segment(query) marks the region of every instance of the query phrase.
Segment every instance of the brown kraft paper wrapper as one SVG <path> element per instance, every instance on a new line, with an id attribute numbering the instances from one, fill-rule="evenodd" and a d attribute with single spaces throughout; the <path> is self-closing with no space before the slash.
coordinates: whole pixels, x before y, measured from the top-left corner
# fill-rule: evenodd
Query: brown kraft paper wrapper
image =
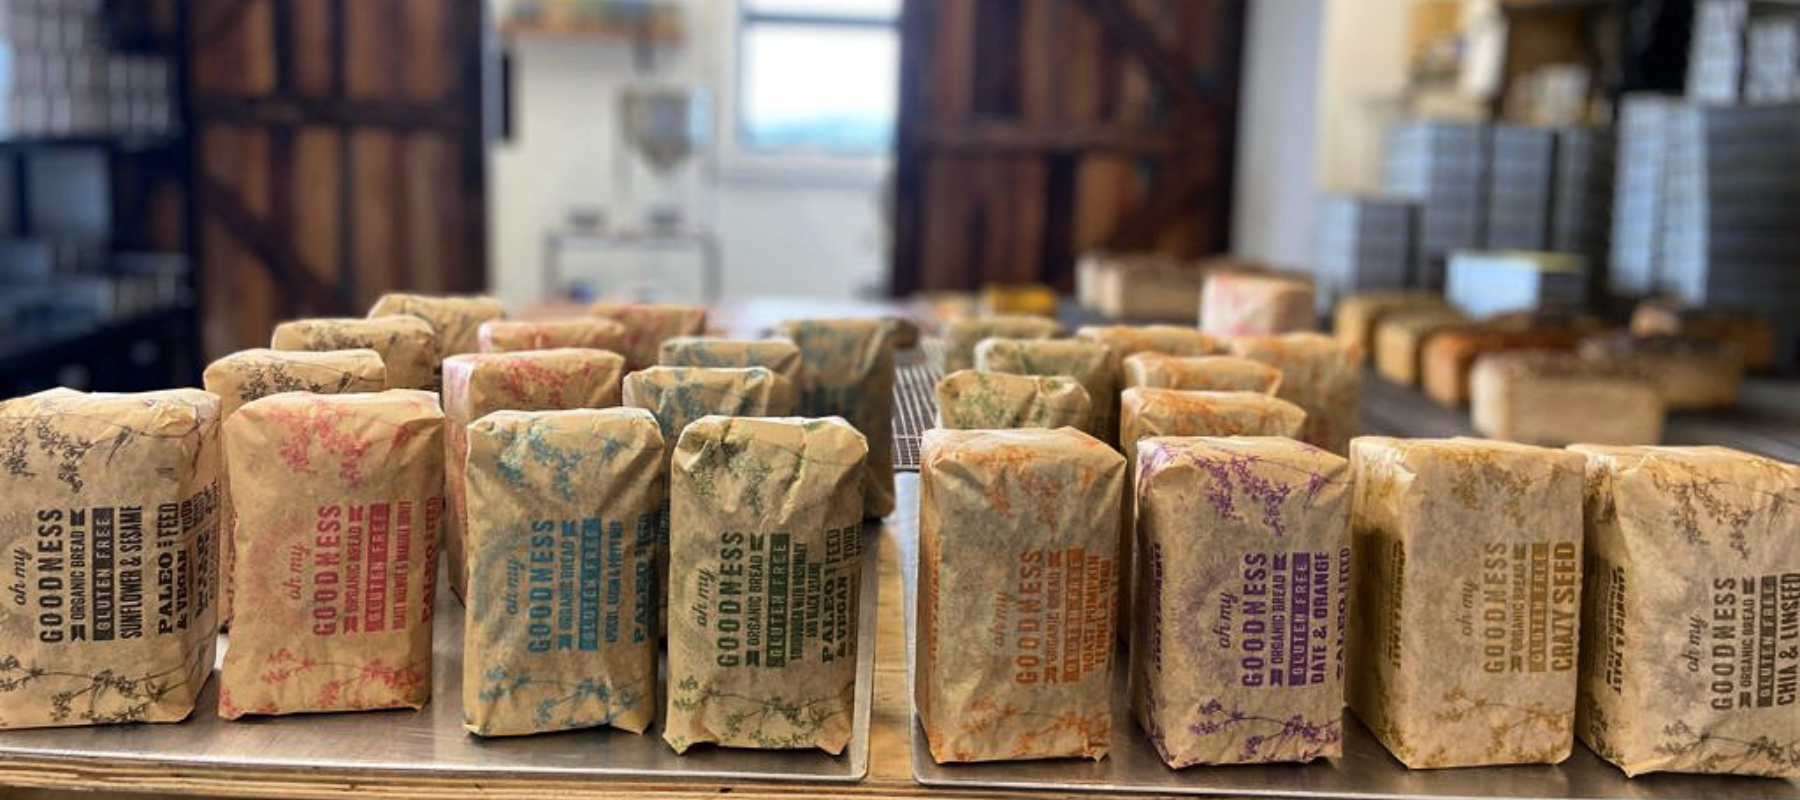
<path id="1" fill-rule="evenodd" d="M 655 718 L 657 646 L 652 547 L 664 494 L 663 441 L 652 415 L 640 409 L 538 411 L 498 411 L 470 425 L 468 471 L 470 578 L 463 657 L 463 715 L 465 729 L 482 736 L 518 735 L 608 725 L 641 734 Z"/>
<path id="2" fill-rule="evenodd" d="M 1481 358 L 1471 375 L 1471 425 L 1484 436 L 1529 444 L 1559 446 L 1580 442 L 1622 445 L 1654 444 L 1660 441 L 1665 415 L 1662 400 L 1647 380 L 1632 371 L 1581 358 L 1572 352 L 1523 350 L 1490 354 Z"/>
<path id="3" fill-rule="evenodd" d="M 695 420 L 710 415 L 741 417 L 787 416 L 793 413 L 793 408 L 778 404 L 778 398 L 792 398 L 792 389 L 782 386 L 783 379 L 764 367 L 732 368 L 654 367 L 629 374 L 624 381 L 624 405 L 650 410 L 659 425 L 665 442 L 677 442 L 683 430 Z M 660 587 L 669 586 L 669 509 L 665 506 L 661 511 L 654 547 L 654 558 Z M 655 593 L 658 598 L 658 630 L 662 630 L 667 616 L 668 593 L 660 588 Z M 668 470 L 674 459 L 674 447 L 665 448 L 664 472 Z"/>
<path id="4" fill-rule="evenodd" d="M 219 396 L 221 423 L 245 403 L 280 392 L 301 391 L 317 394 L 333 394 L 379 392 L 386 388 L 386 371 L 378 353 L 368 349 L 315 352 L 288 352 L 264 349 L 251 349 L 229 355 L 208 366 L 203 377 L 205 390 Z M 227 626 L 231 617 L 235 552 L 233 543 L 236 520 L 231 501 L 227 469 L 221 460 L 218 476 L 221 488 L 219 552 L 220 557 L 219 606 L 218 616 L 221 627 Z"/>
<path id="5" fill-rule="evenodd" d="M 1350 706 L 1396 759 L 1412 768 L 1559 763 L 1573 746 L 1581 558 L 1580 518 L 1583 458 L 1567 451 L 1475 439 L 1397 439 L 1363 436 L 1352 443 L 1354 564 L 1349 645 Z"/>
<path id="6" fill-rule="evenodd" d="M 689 425 L 679 439 L 672 476 L 672 557 L 676 582 L 671 586 L 668 670 L 669 693 L 664 738 L 678 754 L 700 743 L 763 749 L 819 749 L 838 755 L 849 741 L 854 711 L 862 550 L 862 462 L 868 451 L 862 435 L 840 419 L 753 419 L 710 416 Z"/>
<path id="7" fill-rule="evenodd" d="M 1021 314 L 997 314 L 961 318 L 951 321 L 946 327 L 943 370 L 945 374 L 975 367 L 975 351 L 980 341 L 991 338 L 1048 340 L 1063 336 L 1066 331 L 1058 321 L 1047 317 Z"/>
<path id="8" fill-rule="evenodd" d="M 865 464 L 864 511 L 867 517 L 884 517 L 895 509 L 892 420 L 894 411 L 894 326 L 888 321 L 876 319 L 816 319 L 784 322 L 776 332 L 793 340 L 801 349 L 806 368 L 797 413 L 809 417 L 841 416 L 866 437 L 870 452 Z"/>
<path id="9" fill-rule="evenodd" d="M 1573 349 L 1580 335 L 1565 329 L 1533 329 L 1517 330 L 1484 323 L 1479 326 L 1441 331 L 1428 340 L 1420 355 L 1420 382 L 1427 395 L 1443 405 L 1455 407 L 1469 402 L 1471 375 L 1475 365 L 1484 356 L 1519 350 L 1548 349 Z"/>
<path id="10" fill-rule="evenodd" d="M 386 368 L 389 388 L 435 391 L 439 388 L 440 357 L 436 335 L 428 322 L 417 317 L 402 315 L 391 315 L 370 319 L 339 318 L 294 320 L 278 324 L 272 335 L 271 349 L 283 351 L 329 351 L 355 349 L 371 349 L 379 353 Z"/>
<path id="11" fill-rule="evenodd" d="M 430 324 L 437 336 L 441 357 L 478 352 L 478 328 L 485 322 L 505 317 L 505 306 L 496 298 L 485 296 L 434 296 L 398 293 L 388 293 L 379 298 L 366 316 L 373 318 L 394 315 L 410 315 L 423 319 Z"/>
<path id="12" fill-rule="evenodd" d="M 1361 293 L 1347 296 L 1338 301 L 1333 317 L 1333 332 L 1336 339 L 1346 347 L 1353 347 L 1358 363 L 1362 363 L 1374 352 L 1376 331 L 1381 320 L 1387 315 L 1407 311 L 1450 308 L 1441 295 L 1430 292 L 1402 290 Z"/>
<path id="13" fill-rule="evenodd" d="M 1400 312 L 1384 316 L 1377 328 L 1374 359 L 1377 373 L 1389 381 L 1408 386 L 1417 386 L 1420 382 L 1423 351 L 1431 337 L 1447 332 L 1473 329 L 1476 324 L 1453 308 Z"/>
<path id="14" fill-rule="evenodd" d="M 995 429 L 1083 427 L 1090 417 L 1090 403 L 1086 391 L 1074 379 L 1058 376 L 1021 375 L 977 370 L 961 370 L 940 380 L 935 389 L 938 410 L 936 426 L 948 429 Z"/>
<path id="15" fill-rule="evenodd" d="M 1199 316 L 1201 329 L 1214 336 L 1269 335 L 1312 330 L 1316 323 L 1314 287 L 1306 281 L 1276 275 L 1233 272 L 1215 272 L 1206 276 L 1201 295 Z"/>
<path id="16" fill-rule="evenodd" d="M 1061 376 L 1075 379 L 1085 389 L 1092 409 L 1090 421 L 1075 426 L 1104 441 L 1110 441 L 1116 426 L 1112 400 L 1117 390 L 1115 364 L 1110 346 L 1103 343 L 1073 340 L 1029 340 L 993 338 L 980 341 L 975 352 L 976 369 L 997 372 L 1039 376 Z"/>
<path id="17" fill-rule="evenodd" d="M 804 376 L 803 360 L 797 344 L 785 339 L 745 340 L 690 336 L 683 336 L 665 340 L 659 351 L 659 365 L 675 367 L 734 368 L 763 367 L 769 369 L 786 382 L 789 396 L 775 400 L 779 408 L 796 408 Z"/>
<path id="18" fill-rule="evenodd" d="M 0 597 L 0 729 L 75 726 L 132 722 L 176 722 L 188 717 L 212 668 L 216 638 L 219 404 L 215 395 L 191 389 L 135 394 L 90 394 L 60 388 L 0 403 L 0 487 L 8 501 L 0 510 L 0 547 L 10 565 L 6 593 Z"/>
<path id="19" fill-rule="evenodd" d="M 607 319 L 591 317 L 541 320 L 500 320 L 482 323 L 478 335 L 480 353 L 498 353 L 567 348 L 594 349 L 622 353 L 627 348 L 628 332 L 622 323 Z"/>
<path id="20" fill-rule="evenodd" d="M 456 598 L 466 598 L 467 572 L 465 537 L 468 516 L 466 497 L 465 466 L 469 445 L 467 426 L 487 415 L 499 410 L 536 411 L 612 408 L 621 404 L 621 384 L 625 359 L 612 352 L 573 348 L 459 355 L 445 360 L 441 399 L 445 417 L 444 456 L 448 509 L 443 522 L 446 578 Z"/>
<path id="21" fill-rule="evenodd" d="M 1306 423 L 1298 439 L 1341 455 L 1347 454 L 1350 441 L 1360 430 L 1361 371 L 1355 350 L 1327 336 L 1313 333 L 1300 333 L 1276 337 L 1242 337 L 1232 342 L 1234 354 L 1277 367 L 1283 374 L 1276 396 L 1300 406 L 1307 414 Z"/>
<path id="22" fill-rule="evenodd" d="M 423 707 L 430 700 L 432 612 L 437 559 L 437 524 L 442 509 L 444 420 L 434 393 L 391 389 L 383 393 L 321 396 L 296 393 L 271 396 L 242 406 L 224 428 L 239 520 L 237 548 L 242 558 L 236 581 L 237 614 L 220 676 L 220 717 Z"/>
<path id="23" fill-rule="evenodd" d="M 1580 445 L 1572 449 L 1586 456 L 1586 578 L 1583 605 L 1578 733 L 1591 749 L 1633 776 L 1651 772 L 1685 772 L 1800 777 L 1800 598 L 1800 467 L 1723 448 L 1612 447 Z"/>
<path id="24" fill-rule="evenodd" d="M 1125 388 L 1135 387 L 1172 389 L 1187 391 L 1252 392 L 1269 395 L 1277 394 L 1282 378 L 1281 372 L 1273 367 L 1250 359 L 1228 356 L 1179 357 L 1156 353 L 1138 353 L 1124 360 Z"/>
<path id="25" fill-rule="evenodd" d="M 678 336 L 698 336 L 706 333 L 707 313 L 705 308 L 697 306 L 600 301 L 591 305 L 588 310 L 593 316 L 615 320 L 625 325 L 627 334 L 622 354 L 626 357 L 628 369 L 635 371 L 656 365 L 662 342 Z"/>
<path id="26" fill-rule="evenodd" d="M 1349 463 L 1342 457 L 1284 438 L 1238 437 L 1230 438 L 1150 438 L 1137 444 L 1135 603 L 1138 615 L 1131 633 L 1131 695 L 1134 715 L 1168 766 L 1304 761 L 1341 756 L 1344 659 L 1351 554 L 1349 528 L 1351 488 Z"/>
<path id="27" fill-rule="evenodd" d="M 1137 353 L 1157 353 L 1176 356 L 1191 357 L 1220 354 L 1230 352 L 1227 344 L 1192 327 L 1169 325 L 1115 325 L 1111 326 L 1085 326 L 1078 329 L 1075 339 L 1103 343 L 1110 347 L 1114 373 L 1113 392 L 1104 399 L 1092 398 L 1110 423 L 1102 440 L 1117 445 L 1117 421 L 1119 417 L 1119 391 L 1128 385 L 1123 365 L 1124 360 Z"/>
<path id="28" fill-rule="evenodd" d="M 1112 739 L 1111 683 L 1116 591 L 1115 540 L 1125 481 L 1125 459 L 1102 442 L 1070 427 L 1057 430 L 959 431 L 936 429 L 925 431 L 922 456 L 915 701 L 933 759 L 939 763 L 1074 757 L 1098 760 L 1108 755 Z"/>

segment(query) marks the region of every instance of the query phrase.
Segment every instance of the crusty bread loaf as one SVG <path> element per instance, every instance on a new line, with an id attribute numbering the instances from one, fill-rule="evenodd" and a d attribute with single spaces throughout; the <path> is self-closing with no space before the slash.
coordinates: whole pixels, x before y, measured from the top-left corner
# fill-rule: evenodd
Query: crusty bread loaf
<path id="1" fill-rule="evenodd" d="M 1664 419 L 1664 404 L 1652 385 L 1629 368 L 1581 357 L 1569 351 L 1516 350 L 1483 355 L 1477 361 L 1470 379 L 1471 420 L 1477 431 L 1492 438 L 1539 445 L 1560 446 L 1578 442 L 1626 445 L 1659 443 Z"/>

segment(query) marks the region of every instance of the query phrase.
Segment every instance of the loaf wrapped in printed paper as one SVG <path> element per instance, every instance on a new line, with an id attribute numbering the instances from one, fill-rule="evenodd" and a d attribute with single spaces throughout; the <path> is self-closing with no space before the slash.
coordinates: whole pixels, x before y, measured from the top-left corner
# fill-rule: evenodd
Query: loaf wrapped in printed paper
<path id="1" fill-rule="evenodd" d="M 1113 740 L 1112 684 L 1119 505 L 1125 486 L 1125 459 L 1105 444 L 1071 427 L 1057 430 L 966 431 L 930 430 L 923 435 L 914 698 L 934 761 L 941 763 L 1074 757 L 1098 760 L 1107 756 Z"/>
<path id="2" fill-rule="evenodd" d="M 1571 352 L 1523 350 L 1490 354 L 1479 359 L 1471 377 L 1471 425 L 1484 436 L 1529 444 L 1560 446 L 1580 442 L 1621 445 L 1655 444 L 1660 441 L 1665 415 L 1663 403 L 1650 381 L 1635 371 L 1602 361 L 1586 360 Z"/>
<path id="3" fill-rule="evenodd" d="M 672 476 L 672 585 L 670 604 L 666 741 L 678 754 L 702 743 L 761 749 L 819 749 L 837 755 L 849 742 L 854 714 L 862 560 L 862 531 L 864 436 L 839 419 L 757 419 L 710 416 L 690 424 L 679 439 Z"/>
<path id="4" fill-rule="evenodd" d="M 1469 319 L 1453 309 L 1429 309 L 1401 312 L 1385 315 L 1377 328 L 1374 360 L 1377 372 L 1385 379 L 1406 386 L 1417 386 L 1420 381 L 1422 353 L 1430 338 L 1442 332 L 1467 329 L 1474 325 Z"/>
<path id="5" fill-rule="evenodd" d="M 1359 363 L 1374 353 L 1376 331 L 1382 318 L 1388 314 L 1419 310 L 1448 309 L 1448 305 L 1441 295 L 1431 292 L 1407 290 L 1355 293 L 1339 300 L 1334 312 L 1334 335 L 1345 346 L 1354 347 Z"/>
<path id="6" fill-rule="evenodd" d="M 8 563 L 8 592 L 0 598 L 0 729 L 144 722 L 177 722 L 189 716 L 213 666 L 216 628 L 217 539 L 219 532 L 219 401 L 213 394 L 191 389 L 135 394 L 88 394 L 58 389 L 0 403 L 0 489 L 7 501 L 0 509 L 0 546 Z"/>
<path id="7" fill-rule="evenodd" d="M 983 340 L 991 338 L 1018 339 L 1053 339 L 1064 335 L 1066 329 L 1054 319 L 1037 315 L 1001 314 L 959 318 L 947 324 L 943 369 L 947 373 L 976 367 L 975 354 L 977 345 Z"/>
<path id="8" fill-rule="evenodd" d="M 1213 438 L 1157 438 L 1142 440 L 1137 446 L 1135 592 L 1130 671 L 1133 713 L 1168 766 L 1306 761 L 1341 756 L 1345 634 L 1351 560 L 1349 521 L 1352 488 L 1346 459 L 1289 439 L 1253 437 Z"/>
<path id="9" fill-rule="evenodd" d="M 1395 757 L 1410 768 L 1559 763 L 1570 754 L 1573 742 L 1582 563 L 1581 512 L 1583 457 L 1567 451 L 1474 439 L 1420 440 L 1362 437 L 1352 443 L 1354 563 L 1348 665 L 1350 707 Z"/>
<path id="10" fill-rule="evenodd" d="M 1173 356 L 1157 353 L 1138 353 L 1124 360 L 1125 388 L 1137 387 L 1171 389 L 1189 391 L 1251 392 L 1273 395 L 1279 388 L 1282 377 L 1281 371 L 1255 360 L 1230 356 L 1207 356 L 1191 357 Z"/>
<path id="11" fill-rule="evenodd" d="M 237 536 L 236 614 L 220 678 L 220 717 L 423 707 L 431 697 L 432 616 L 437 560 L 438 523 L 442 509 L 444 420 L 435 393 L 390 389 L 382 393 L 324 396 L 296 393 L 274 395 L 243 405 L 225 426 L 225 442 L 239 522 Z"/>
<path id="12" fill-rule="evenodd" d="M 277 393 L 294 391 L 329 394 L 380 392 L 386 388 L 386 370 L 378 353 L 368 349 L 313 352 L 292 352 L 253 348 L 232 354 L 210 364 L 203 375 L 205 390 L 218 396 L 221 423 L 245 403 Z M 228 624 L 232 614 L 235 553 L 233 540 L 236 520 L 231 501 L 227 469 L 222 460 L 217 474 L 221 484 L 220 531 L 217 549 L 220 557 L 219 604 L 218 616 L 221 627 Z"/>
<path id="13" fill-rule="evenodd" d="M 1800 712 L 1795 679 L 1800 670 L 1800 485 L 1800 467 L 1719 447 L 1575 447 L 1587 460 L 1586 531 L 1587 565 L 1583 604 L 1578 734 L 1592 750 L 1633 776 L 1651 772 L 1722 773 L 1800 778 Z"/>
<path id="14" fill-rule="evenodd" d="M 1200 302 L 1200 328 L 1210 334 L 1223 337 L 1250 335 L 1270 335 L 1313 330 L 1316 326 L 1315 295 L 1313 285 L 1308 281 L 1276 274 L 1228 271 L 1217 271 L 1206 275 Z"/>
<path id="15" fill-rule="evenodd" d="M 500 410 L 533 411 L 610 408 L 620 405 L 624 358 L 612 352 L 574 348 L 460 355 L 445 360 L 442 404 L 446 418 L 445 465 L 449 511 L 444 521 L 445 566 L 450 587 L 457 598 L 466 598 L 467 574 L 465 535 L 468 518 L 464 465 L 469 451 L 468 426 L 488 414 Z"/>
<path id="16" fill-rule="evenodd" d="M 1112 325 L 1108 326 L 1083 326 L 1076 331 L 1075 339 L 1105 343 L 1112 348 L 1114 359 L 1121 360 L 1136 353 L 1151 352 L 1180 356 L 1198 356 L 1222 354 L 1230 351 L 1226 343 L 1192 327 L 1172 325 Z"/>
<path id="17" fill-rule="evenodd" d="M 538 411 L 497 411 L 468 426 L 469 579 L 463 659 L 462 707 L 465 729 L 482 736 L 518 735 L 609 725 L 641 734 L 655 718 L 658 639 L 655 634 L 652 547 L 665 489 L 663 440 L 653 417 L 641 409 Z"/>
<path id="18" fill-rule="evenodd" d="M 741 340 L 707 337 L 683 336 L 670 339 L 662 344 L 659 354 L 659 365 L 675 367 L 735 368 L 765 367 L 783 380 L 790 396 L 774 400 L 778 408 L 797 409 L 798 393 L 803 383 L 804 365 L 798 346 L 786 339 Z"/>
<path id="19" fill-rule="evenodd" d="M 595 316 L 615 320 L 627 326 L 627 336 L 622 353 L 626 358 L 629 370 L 640 370 L 656 364 L 661 344 L 668 339 L 680 336 L 697 336 L 706 333 L 707 319 L 706 308 L 697 306 L 600 301 L 590 306 L 589 313 Z"/>
<path id="20" fill-rule="evenodd" d="M 776 332 L 796 342 L 802 352 L 804 371 L 798 414 L 809 417 L 841 416 L 866 437 L 869 451 L 863 495 L 866 516 L 882 518 L 893 511 L 895 502 L 892 422 L 894 411 L 894 324 L 882 319 L 812 319 L 781 323 Z"/>
<path id="21" fill-rule="evenodd" d="M 1361 373 L 1355 349 L 1321 334 L 1301 333 L 1277 337 L 1244 337 L 1233 341 L 1234 354 L 1274 366 L 1283 373 L 1276 395 L 1301 407 L 1308 415 L 1299 439 L 1338 454 L 1347 454 L 1350 440 L 1359 433 L 1361 414 Z"/>
<path id="22" fill-rule="evenodd" d="M 938 410 L 937 427 L 951 429 L 994 429 L 1084 427 L 1090 418 L 1090 401 L 1087 393 L 1079 383 L 1068 377 L 1023 375 L 979 370 L 960 370 L 940 380 L 935 389 Z"/>
<path id="23" fill-rule="evenodd" d="M 441 357 L 475 352 L 479 350 L 478 328 L 485 322 L 505 317 L 505 306 L 496 298 L 484 296 L 435 296 L 399 293 L 390 293 L 381 296 L 367 314 L 371 318 L 395 315 L 410 315 L 423 319 L 431 325 L 437 337 Z"/>
<path id="24" fill-rule="evenodd" d="M 277 325 L 272 334 L 271 349 L 282 351 L 326 351 L 370 349 L 379 353 L 387 372 L 388 388 L 436 391 L 439 387 L 440 354 L 435 331 L 424 319 L 408 315 L 388 315 L 370 319 L 334 318 L 292 320 Z"/>
<path id="25" fill-rule="evenodd" d="M 1076 425 L 1097 438 L 1109 442 L 1116 428 L 1112 399 L 1117 390 L 1115 365 L 1110 346 L 1097 342 L 1073 340 L 1034 340 L 991 338 L 978 343 L 975 353 L 976 369 L 1021 375 L 1060 376 L 1075 379 L 1086 391 L 1092 410 L 1089 422 Z"/>
<path id="26" fill-rule="evenodd" d="M 595 317 L 579 317 L 538 320 L 498 320 L 481 324 L 479 331 L 479 350 L 483 353 L 500 353 L 569 348 L 604 350 L 622 354 L 628 347 L 629 333 L 624 325 L 613 320 Z"/>

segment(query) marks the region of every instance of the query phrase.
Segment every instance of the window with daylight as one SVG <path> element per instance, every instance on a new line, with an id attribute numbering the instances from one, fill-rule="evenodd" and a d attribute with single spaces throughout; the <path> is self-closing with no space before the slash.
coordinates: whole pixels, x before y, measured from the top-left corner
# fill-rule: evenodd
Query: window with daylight
<path id="1" fill-rule="evenodd" d="M 870 155 L 884 153 L 891 147 L 898 103 L 898 18 L 901 0 L 740 0 L 737 119 L 739 143 L 745 150 Z"/>

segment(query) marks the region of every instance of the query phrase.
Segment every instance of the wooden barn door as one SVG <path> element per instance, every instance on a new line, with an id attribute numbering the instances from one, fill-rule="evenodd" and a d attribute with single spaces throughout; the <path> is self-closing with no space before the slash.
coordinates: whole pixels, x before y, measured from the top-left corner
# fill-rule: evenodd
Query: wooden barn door
<path id="1" fill-rule="evenodd" d="M 190 0 L 192 106 L 198 191 L 199 272 L 204 346 L 210 358 L 245 346 L 264 346 L 275 322 L 299 315 L 360 315 L 386 290 L 477 291 L 485 284 L 485 214 L 482 95 L 486 4 L 472 0 Z"/>
<path id="2" fill-rule="evenodd" d="M 1043 282 L 1069 290 L 1074 256 L 1090 248 L 1156 250 L 1190 256 L 1227 250 L 1245 0 L 906 0 L 902 17 L 901 99 L 895 192 L 894 291 L 970 289 L 985 283 Z"/>

